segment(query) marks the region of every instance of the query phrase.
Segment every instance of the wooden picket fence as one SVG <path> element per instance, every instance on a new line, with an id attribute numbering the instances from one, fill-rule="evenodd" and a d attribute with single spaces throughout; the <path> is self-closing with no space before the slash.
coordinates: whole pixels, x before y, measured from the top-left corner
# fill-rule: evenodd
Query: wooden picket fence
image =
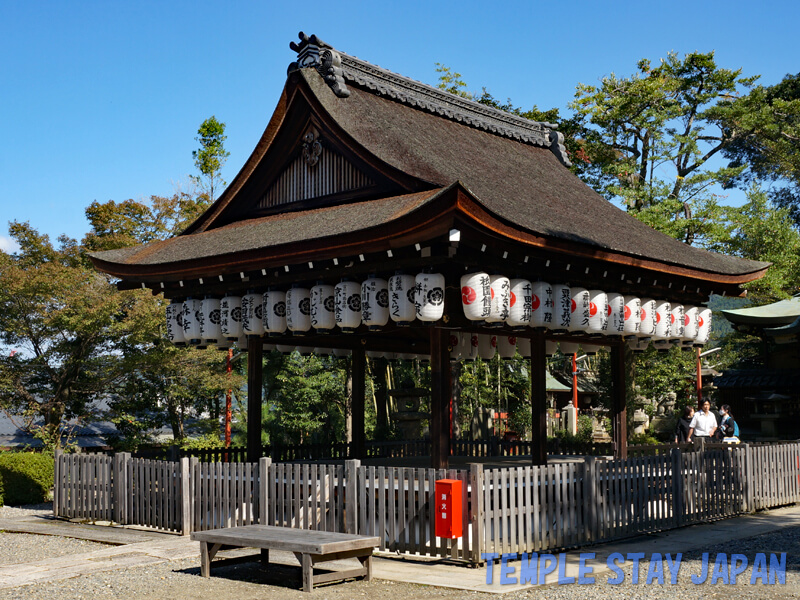
<path id="1" fill-rule="evenodd" d="M 721 519 L 761 509 L 800 502 L 800 443 L 753 446 L 710 446 L 695 452 L 672 451 L 617 460 L 589 457 L 581 461 L 524 467 L 489 469 L 473 463 L 467 471 L 365 466 L 355 459 L 342 464 L 274 463 L 267 457 L 256 463 L 203 462 L 185 457 L 177 462 L 137 459 L 123 453 L 112 456 L 56 454 L 54 513 L 62 517 L 115 521 L 182 533 L 257 523 L 307 529 L 377 535 L 381 540 L 380 550 L 461 559 L 479 563 L 483 552 L 537 552 L 568 548 Z M 462 537 L 453 541 L 435 536 L 435 481 L 445 478 L 462 481 Z"/>

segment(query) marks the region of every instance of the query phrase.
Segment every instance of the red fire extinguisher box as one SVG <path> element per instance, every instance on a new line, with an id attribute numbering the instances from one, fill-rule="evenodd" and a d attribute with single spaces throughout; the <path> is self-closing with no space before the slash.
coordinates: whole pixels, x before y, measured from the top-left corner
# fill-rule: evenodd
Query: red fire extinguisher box
<path id="1" fill-rule="evenodd" d="M 462 500 L 462 480 L 443 479 L 435 482 L 436 511 L 435 522 L 435 532 L 437 537 L 453 539 L 461 537 L 463 533 L 462 518 L 463 513 Z"/>

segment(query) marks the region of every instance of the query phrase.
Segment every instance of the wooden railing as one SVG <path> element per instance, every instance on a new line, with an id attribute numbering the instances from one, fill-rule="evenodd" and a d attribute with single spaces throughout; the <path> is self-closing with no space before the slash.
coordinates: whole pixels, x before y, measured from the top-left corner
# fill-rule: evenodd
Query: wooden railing
<path id="1" fill-rule="evenodd" d="M 709 445 L 689 453 L 673 447 L 669 452 L 618 460 L 590 457 L 584 460 L 538 466 L 491 469 L 473 463 L 467 471 L 363 466 L 355 459 L 340 464 L 276 463 L 265 457 L 257 463 L 200 462 L 197 458 L 182 457 L 178 462 L 133 458 L 129 455 L 56 455 L 54 507 L 55 516 L 111 521 L 182 532 L 257 523 L 374 535 L 380 536 L 382 549 L 407 553 L 454 557 L 480 563 L 482 552 L 526 552 L 549 551 L 721 519 L 756 510 L 800 502 L 800 443 L 750 446 Z M 464 536 L 454 542 L 435 537 L 433 525 L 434 481 L 444 478 L 461 479 Z"/>

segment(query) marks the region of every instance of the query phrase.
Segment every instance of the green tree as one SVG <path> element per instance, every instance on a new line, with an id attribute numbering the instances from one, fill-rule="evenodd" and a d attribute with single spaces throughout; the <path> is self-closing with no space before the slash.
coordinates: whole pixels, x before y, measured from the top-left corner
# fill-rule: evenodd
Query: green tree
<path id="1" fill-rule="evenodd" d="M 228 137 L 224 134 L 226 125 L 217 120 L 215 116 L 211 116 L 200 125 L 196 139 L 200 144 L 200 148 L 192 152 L 195 164 L 201 175 L 191 177 L 207 195 L 211 203 L 215 200 L 218 189 L 225 186 L 226 182 L 222 179 L 221 170 L 229 155 L 224 146 L 224 142 Z"/>
<path id="2" fill-rule="evenodd" d="M 119 446 L 131 447 L 147 441 L 150 431 L 166 424 L 172 429 L 174 438 L 180 440 L 190 433 L 185 426 L 190 418 L 195 431 L 219 433 L 220 401 L 226 390 L 231 389 L 240 397 L 244 379 L 240 373 L 225 374 L 225 354 L 215 349 L 176 348 L 166 340 L 164 317 L 166 302 L 162 296 L 144 293 L 131 297 L 123 306 L 126 321 L 110 325 L 115 335 L 114 349 L 119 357 L 121 371 L 108 389 L 115 393 L 107 416 L 121 432 Z M 92 203 L 85 211 L 91 227 L 83 242 L 90 251 L 117 248 L 163 239 L 178 233 L 209 204 L 206 197 L 195 198 L 185 194 L 176 194 L 168 198 L 153 196 L 147 204 L 135 201 Z"/>
<path id="3" fill-rule="evenodd" d="M 600 191 L 610 199 L 619 200 L 632 213 L 669 234 L 690 243 L 711 235 L 705 225 L 715 222 L 716 203 L 708 191 L 713 185 L 730 183 L 745 167 L 714 167 L 709 160 L 744 134 L 731 126 L 747 109 L 738 100 L 758 77 L 741 77 L 741 71 L 718 67 L 713 53 L 689 53 L 682 59 L 672 52 L 655 67 L 646 59 L 639 61 L 637 73 L 625 79 L 613 74 L 602 79 L 598 86 L 579 84 L 572 107 L 583 118 L 586 130 L 592 133 L 589 154 L 597 158 L 593 162 Z M 677 222 L 669 227 L 665 221 Z"/>
<path id="4" fill-rule="evenodd" d="M 795 224 L 800 225 L 800 73 L 793 75 L 786 75 L 780 83 L 769 87 L 756 86 L 748 96 L 738 101 L 747 108 L 741 112 L 741 121 L 728 124 L 728 128 L 740 131 L 735 140 L 722 151 L 727 159 L 731 160 L 730 166 L 737 167 L 745 165 L 750 167 L 734 183 L 749 183 L 757 179 L 775 184 L 769 194 L 772 201 L 779 207 L 789 209 Z"/>
<path id="5" fill-rule="evenodd" d="M 122 306 L 137 294 L 133 292 L 120 292 L 86 263 L 79 247 L 74 240 L 62 236 L 57 247 L 27 223 L 11 222 L 9 235 L 19 243 L 20 250 L 13 254 L 0 253 L 0 343 L 11 350 L 0 361 L 0 408 L 21 418 L 24 428 L 39 435 L 49 444 L 57 443 L 68 419 L 88 416 L 93 402 L 106 392 L 117 373 L 118 358 L 112 351 L 115 340 L 111 325 L 124 326 L 126 319 Z"/>

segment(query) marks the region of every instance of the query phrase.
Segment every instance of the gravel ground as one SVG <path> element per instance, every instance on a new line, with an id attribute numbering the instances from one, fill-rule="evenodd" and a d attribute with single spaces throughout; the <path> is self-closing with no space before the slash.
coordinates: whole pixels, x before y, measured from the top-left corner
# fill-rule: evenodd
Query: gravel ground
<path id="1" fill-rule="evenodd" d="M 630 565 L 626 570 L 625 582 L 616 586 L 607 583 L 610 573 L 598 574 L 594 585 L 533 586 L 501 596 L 510 600 L 591 600 L 610 599 L 685 600 L 740 597 L 749 599 L 778 600 L 800 597 L 800 527 L 792 527 L 778 532 L 727 543 L 724 547 L 715 547 L 684 554 L 677 585 L 644 584 L 647 562 L 640 567 L 640 584 L 630 583 Z M 0 590 L 0 600 L 86 600 L 90 599 L 215 600 L 222 598 L 276 600 L 309 598 L 301 593 L 300 568 L 275 565 L 262 571 L 256 563 L 214 568 L 214 577 L 205 580 L 199 576 L 199 559 L 187 559 L 167 563 L 82 576 L 67 580 L 9 589 Z M 700 573 L 702 552 L 710 552 L 712 560 L 718 552 L 745 554 L 751 562 L 756 553 L 786 553 L 786 585 L 749 585 L 750 567 L 738 580 L 735 588 L 729 585 L 692 584 L 690 575 Z M 411 600 L 433 598 L 497 598 L 498 595 L 375 580 L 371 582 L 354 581 L 316 587 L 314 597 L 325 600 L 346 600 L 363 597 L 378 597 L 382 600 Z M 92 550 L 106 545 L 58 537 L 21 534 L 0 534 L 0 563 L 34 561 L 43 557 Z M 579 551 L 569 552 L 570 562 L 576 560 Z M 0 518 L 13 518 L 0 508 Z M 41 511 L 42 507 L 25 507 L 27 511 Z M 495 567 L 495 577 L 499 577 L 499 567 Z M 669 580 L 667 565 L 664 576 Z"/>
<path id="2" fill-rule="evenodd" d="M 56 536 L 13 533 L 7 533 L 0 531 L 0 565 L 24 563 L 37 561 L 55 557 L 95 551 L 110 547 L 106 544 L 77 539 L 65 538 Z"/>
<path id="3" fill-rule="evenodd" d="M 28 505 L 18 507 L 6 506 L 0 506 L 0 519 L 17 519 L 32 516 L 37 516 L 41 515 L 46 516 L 51 516 L 53 513 L 52 503 L 42 503 L 44 504 Z"/>
<path id="4" fill-rule="evenodd" d="M 254 563 L 215 568 L 213 577 L 205 580 L 199 576 L 199 562 L 195 558 L 150 566 L 84 576 L 62 581 L 4 590 L 0 590 L 0 600 L 59 600 L 137 598 L 160 600 L 217 600 L 223 597 L 241 600 L 259 599 L 274 600 L 309 598 L 300 591 L 300 568 L 274 565 L 264 572 Z M 701 551 L 684 554 L 677 585 L 644 585 L 645 565 L 640 569 L 640 584 L 631 584 L 629 566 L 625 582 L 619 585 L 607 585 L 608 572 L 598 575 L 595 585 L 574 585 L 534 587 L 504 595 L 508 600 L 573 600 L 614 599 L 639 600 L 728 598 L 737 594 L 744 598 L 774 600 L 800 597 L 800 528 L 788 528 L 784 531 L 729 543 L 723 548 L 707 548 L 713 557 L 718 552 L 746 554 L 751 561 L 756 552 L 787 552 L 786 585 L 749 585 L 750 569 L 734 588 L 728 585 L 692 585 L 690 576 L 700 572 Z M 383 600 L 410 600 L 432 598 L 497 598 L 497 595 L 376 580 L 369 582 L 358 581 L 317 587 L 314 596 L 326 600 L 343 600 L 362 597 L 379 597 Z M 38 544 L 35 539 L 43 536 L 24 536 L 29 544 Z"/>

